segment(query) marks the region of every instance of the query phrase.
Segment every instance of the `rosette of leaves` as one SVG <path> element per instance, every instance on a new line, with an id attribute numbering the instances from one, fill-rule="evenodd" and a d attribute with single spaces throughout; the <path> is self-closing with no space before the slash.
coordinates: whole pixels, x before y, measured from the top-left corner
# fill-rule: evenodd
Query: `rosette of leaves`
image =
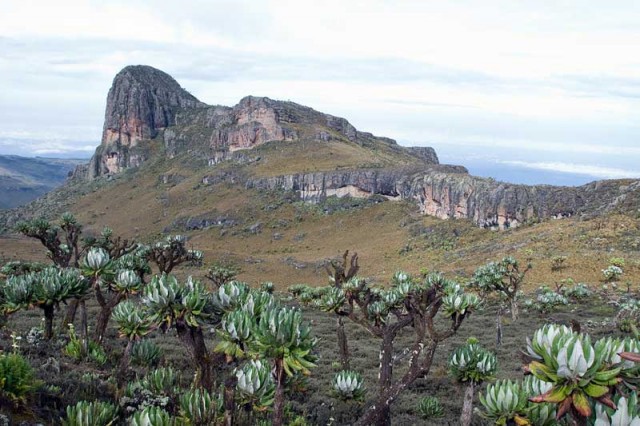
<path id="1" fill-rule="evenodd" d="M 45 263 L 35 262 L 11 261 L 4 264 L 0 270 L 0 274 L 7 276 L 23 275 L 29 273 L 38 272 L 47 267 Z"/>
<path id="2" fill-rule="evenodd" d="M 276 306 L 263 313 L 255 330 L 257 347 L 268 357 L 276 359 L 282 359 L 284 371 L 290 376 L 295 372 L 301 372 L 305 374 L 310 374 L 309 368 L 315 367 L 315 358 L 310 351 L 315 347 L 316 339 L 311 336 L 311 331 L 308 325 L 303 322 L 301 312 L 297 309 Z"/>
<path id="3" fill-rule="evenodd" d="M 342 289 L 346 294 L 351 295 L 356 294 L 362 291 L 366 286 L 366 280 L 363 279 L 357 276 L 355 276 L 348 280 L 342 284 Z"/>
<path id="4" fill-rule="evenodd" d="M 182 320 L 192 327 L 197 327 L 213 315 L 211 303 L 211 297 L 202 284 L 189 277 L 185 284 L 179 284 L 175 276 L 163 274 L 162 276 L 154 276 L 149 284 L 145 285 L 142 301 L 156 322 L 165 327 L 171 327 L 176 320 Z"/>
<path id="5" fill-rule="evenodd" d="M 262 282 L 260 286 L 260 290 L 267 293 L 272 294 L 275 290 L 275 286 L 273 282 Z"/>
<path id="6" fill-rule="evenodd" d="M 215 424 L 217 409 L 217 399 L 205 390 L 197 388 L 184 393 L 179 397 L 180 407 L 180 417 L 186 424 L 196 426 L 206 426 Z"/>
<path id="7" fill-rule="evenodd" d="M 248 404 L 256 411 L 265 411 L 273 404 L 275 396 L 275 384 L 271 372 L 271 368 L 266 364 L 259 360 L 251 360 L 236 371 L 237 382 L 236 387 L 241 404 Z"/>
<path id="8" fill-rule="evenodd" d="M 384 292 L 380 294 L 382 302 L 390 309 L 398 308 L 404 301 L 407 293 L 402 292 L 395 288 L 389 290 Z"/>
<path id="9" fill-rule="evenodd" d="M 141 301 L 146 308 L 156 324 L 164 330 L 170 327 L 174 327 L 182 343 L 186 346 L 194 360 L 197 368 L 196 382 L 201 384 L 209 390 L 213 384 L 213 379 L 210 368 L 209 355 L 204 339 L 202 324 L 207 323 L 214 323 L 218 321 L 211 295 L 199 282 L 193 281 L 190 276 L 184 284 L 179 284 L 176 278 L 170 275 L 155 276 L 149 284 L 145 286 Z"/>
<path id="10" fill-rule="evenodd" d="M 485 381 L 493 379 L 496 371 L 497 363 L 495 354 L 482 348 L 474 338 L 470 338 L 466 344 L 454 350 L 448 362 L 449 372 L 458 382 L 467 384 L 465 392 L 460 422 L 463 426 L 471 424 L 474 390 L 475 387 Z"/>
<path id="11" fill-rule="evenodd" d="M 161 408 L 153 406 L 145 407 L 143 410 L 135 412 L 129 420 L 129 426 L 174 426 L 175 421 L 167 411 Z"/>
<path id="12" fill-rule="evenodd" d="M 134 342 L 131 352 L 131 359 L 133 364 L 145 367 L 152 367 L 157 366 L 162 356 L 162 351 L 160 347 L 152 341 L 147 339 L 143 339 L 138 341 Z"/>
<path id="13" fill-rule="evenodd" d="M 439 418 L 444 416 L 444 409 L 440 403 L 437 397 L 428 396 L 421 399 L 418 406 L 418 410 L 420 414 L 423 418 L 428 419 Z"/>
<path id="14" fill-rule="evenodd" d="M 585 283 L 579 283 L 571 287 L 563 288 L 563 294 L 567 297 L 579 300 L 589 298 L 593 293 Z"/>
<path id="15" fill-rule="evenodd" d="M 337 309 L 341 307 L 345 302 L 345 296 L 344 292 L 341 288 L 335 287 L 329 287 L 325 294 L 318 300 L 318 307 L 322 310 L 326 312 L 333 312 Z"/>
<path id="16" fill-rule="evenodd" d="M 146 275 L 151 273 L 151 269 L 147 260 L 143 255 L 136 254 L 136 252 L 128 253 L 114 260 L 114 270 L 130 270 L 135 272 L 141 280 Z"/>
<path id="17" fill-rule="evenodd" d="M 532 374 L 541 380 L 552 384 L 551 390 L 531 398 L 532 402 L 545 402 L 557 404 L 557 417 L 560 418 L 569 412 L 576 419 L 589 417 L 592 413 L 592 403 L 596 401 L 608 406 L 615 406 L 610 397 L 614 386 L 622 380 L 619 376 L 622 370 L 621 366 L 609 362 L 612 358 L 611 351 L 612 346 L 602 341 L 593 346 L 588 335 L 574 333 L 565 327 L 546 326 L 534 333 L 534 339 L 528 343 L 527 351 L 534 360 L 527 367 Z"/>
<path id="18" fill-rule="evenodd" d="M 494 377 L 497 366 L 497 360 L 495 354 L 485 349 L 476 342 L 472 341 L 454 350 L 449 359 L 449 372 L 458 382 L 473 382 L 477 384 L 490 380 Z"/>
<path id="19" fill-rule="evenodd" d="M 606 282 L 610 282 L 615 281 L 623 274 L 623 271 L 621 267 L 615 265 L 611 265 L 601 271 L 604 277 Z"/>
<path id="20" fill-rule="evenodd" d="M 623 339 L 609 337 L 600 339 L 596 342 L 595 347 L 596 351 L 603 353 L 604 363 L 613 366 L 620 367 L 619 377 L 624 385 L 631 390 L 635 390 L 640 384 L 640 360 L 633 360 L 634 355 L 640 354 L 640 341 L 628 337 Z M 628 355 L 632 355 L 630 360 Z"/>
<path id="21" fill-rule="evenodd" d="M 127 345 L 120 365 L 121 371 L 125 371 L 128 366 L 134 343 L 152 331 L 154 327 L 154 320 L 136 304 L 129 300 L 127 300 L 115 306 L 112 316 L 117 323 L 120 336 L 127 338 Z"/>
<path id="22" fill-rule="evenodd" d="M 332 392 L 339 398 L 345 400 L 355 400 L 359 401 L 363 399 L 365 394 L 364 382 L 361 375 L 357 372 L 349 370 L 342 370 L 334 375 L 332 383 Z"/>
<path id="23" fill-rule="evenodd" d="M 62 426 L 108 426 L 115 425 L 118 419 L 118 407 L 111 403 L 100 401 L 80 401 L 74 405 L 67 406 L 66 411 L 66 418 L 62 420 Z"/>
<path id="24" fill-rule="evenodd" d="M 107 277 L 113 274 L 112 263 L 108 252 L 102 248 L 98 247 L 91 247 L 81 262 L 81 268 L 84 274 L 91 277 L 101 277 L 99 276 Z"/>
<path id="25" fill-rule="evenodd" d="M 475 310 L 480 304 L 480 299 L 476 294 L 470 293 L 459 293 L 446 294 L 442 299 L 443 308 L 445 314 L 451 316 L 452 318 L 463 317 L 469 312 Z"/>
<path id="26" fill-rule="evenodd" d="M 153 319 L 142 310 L 140 306 L 130 300 L 126 300 L 115 307 L 113 313 L 113 319 L 117 322 L 119 331 L 121 336 L 126 338 L 131 341 L 139 340 L 153 330 Z"/>
<path id="27" fill-rule="evenodd" d="M 519 383 L 508 380 L 499 380 L 492 384 L 489 384 L 485 392 L 479 395 L 479 399 L 484 409 L 480 413 L 483 417 L 495 422 L 496 425 L 505 425 L 514 423 L 520 425 L 526 425 L 530 424 L 526 418 L 527 412 L 528 396 Z"/>
<path id="28" fill-rule="evenodd" d="M 236 281 L 232 281 L 222 285 L 218 290 L 213 293 L 213 302 L 216 308 L 224 312 L 228 312 L 240 307 L 250 292 L 250 289 L 248 285 L 244 283 Z"/>
<path id="29" fill-rule="evenodd" d="M 316 339 L 311 336 L 309 326 L 303 322 L 300 310 L 285 307 L 273 307 L 262 314 L 255 330 L 255 345 L 262 355 L 273 360 L 274 365 L 276 388 L 274 407 L 273 422 L 278 425 L 282 425 L 284 409 L 284 390 L 285 374 L 291 376 L 295 373 L 310 374 L 309 368 L 315 367 L 315 357 L 311 352 L 316 344 Z"/>
<path id="30" fill-rule="evenodd" d="M 368 317 L 373 320 L 375 324 L 385 324 L 388 314 L 388 306 L 382 301 L 375 301 L 368 305 L 367 309 Z"/>
<path id="31" fill-rule="evenodd" d="M 169 395 L 173 394 L 179 384 L 180 378 L 179 373 L 170 367 L 163 367 L 165 368 L 160 368 L 150 371 L 140 382 L 141 386 L 146 389 L 155 394 L 164 394 Z"/>
<path id="32" fill-rule="evenodd" d="M 549 403 L 535 403 L 529 402 L 528 404 L 526 413 L 527 419 L 531 425 L 542 426 L 553 426 L 558 425 L 556 418 L 556 408 L 555 404 Z M 522 388 L 526 394 L 530 397 L 542 394 L 550 390 L 553 384 L 546 382 L 544 382 L 532 375 L 526 375 L 522 383 Z"/>
<path id="33" fill-rule="evenodd" d="M 5 307 L 11 312 L 21 309 L 27 309 L 32 306 L 36 306 L 44 310 L 45 320 L 45 332 L 44 339 L 49 340 L 53 335 L 53 323 L 55 308 L 60 303 L 72 298 L 78 298 L 85 294 L 88 288 L 88 283 L 82 276 L 77 269 L 49 267 L 41 271 L 19 276 L 9 277 L 4 286 Z"/>
<path id="34" fill-rule="evenodd" d="M 269 309 L 277 304 L 276 300 L 272 294 L 264 291 L 252 291 L 247 294 L 242 304 L 241 310 L 252 316 L 257 320 L 263 312 Z"/>
<path id="35" fill-rule="evenodd" d="M 122 269 L 124 270 L 119 270 L 115 277 L 113 284 L 113 289 L 117 292 L 123 294 L 133 294 L 137 293 L 140 289 L 142 284 L 140 277 L 134 270 L 128 269 Z"/>
<path id="36" fill-rule="evenodd" d="M 615 409 L 608 406 L 596 403 L 594 412 L 590 419 L 591 423 L 597 426 L 615 426 L 619 425 L 630 426 L 640 426 L 640 407 L 638 406 L 637 393 L 633 391 L 627 395 L 617 395 L 614 399 Z"/>
<path id="37" fill-rule="evenodd" d="M 245 357 L 248 346 L 252 339 L 253 330 L 255 326 L 255 317 L 243 310 L 237 310 L 226 313 L 223 317 L 220 327 L 217 332 L 221 340 L 216 347 L 214 351 L 224 353 L 230 359 L 234 358 L 241 359 Z"/>
<path id="38" fill-rule="evenodd" d="M 410 283 L 411 279 L 410 275 L 407 273 L 403 271 L 396 271 L 392 278 L 392 285 L 396 286 L 402 284 L 406 283 Z"/>
<path id="39" fill-rule="evenodd" d="M 288 291 L 292 296 L 296 297 L 300 296 L 303 292 L 307 291 L 310 287 L 308 285 L 304 284 L 295 284 L 288 287 Z"/>
<path id="40" fill-rule="evenodd" d="M 640 337 L 638 330 L 638 325 L 640 322 L 640 301 L 633 299 L 629 299 L 620 304 L 615 319 L 616 325 L 621 332 L 633 334 L 636 338 Z"/>

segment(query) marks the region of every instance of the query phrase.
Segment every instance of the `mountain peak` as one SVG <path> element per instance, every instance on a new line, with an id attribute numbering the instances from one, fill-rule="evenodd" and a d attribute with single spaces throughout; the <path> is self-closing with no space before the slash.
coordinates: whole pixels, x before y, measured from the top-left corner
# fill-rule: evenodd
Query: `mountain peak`
<path id="1" fill-rule="evenodd" d="M 169 75 L 153 67 L 144 65 L 125 66 L 115 77 L 107 97 L 102 142 L 90 164 L 90 178 L 109 172 L 118 172 L 130 164 L 129 148 L 133 147 L 141 140 L 154 139 L 160 129 L 174 125 L 177 109 L 202 106 L 200 101 L 184 89 Z"/>
<path id="2" fill-rule="evenodd" d="M 394 140 L 359 131 L 344 118 L 333 116 L 293 102 L 276 100 L 267 97 L 249 96 L 243 97 L 235 107 L 205 105 L 183 88 L 167 73 L 143 64 L 124 67 L 116 76 L 108 93 L 102 141 L 89 165 L 88 178 L 94 178 L 101 175 L 120 172 L 129 167 L 136 167 L 150 157 L 149 144 L 140 144 L 141 141 L 157 140 L 164 145 L 166 155 L 172 157 L 179 152 L 197 147 L 199 153 L 206 158 L 219 157 L 238 150 L 252 149 L 270 141 L 308 141 L 314 143 L 325 144 L 329 142 L 355 144 L 364 152 L 377 151 L 376 156 L 401 163 L 415 161 L 428 164 L 438 164 L 437 156 L 432 148 L 416 151 L 399 147 Z M 388 157 L 381 155 L 382 151 L 390 153 Z"/>

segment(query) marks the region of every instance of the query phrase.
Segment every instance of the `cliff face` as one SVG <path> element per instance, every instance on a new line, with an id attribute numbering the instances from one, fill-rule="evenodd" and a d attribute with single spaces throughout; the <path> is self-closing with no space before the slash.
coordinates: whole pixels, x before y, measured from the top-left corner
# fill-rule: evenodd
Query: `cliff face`
<path id="1" fill-rule="evenodd" d="M 174 125 L 177 111 L 181 108 L 194 108 L 204 105 L 186 91 L 168 74 L 148 66 L 128 66 L 116 75 L 108 94 L 103 132 L 101 144 L 90 162 L 89 173 L 91 178 L 108 173 L 117 173 L 126 168 L 140 164 L 144 159 L 132 151 L 138 141 L 153 139 L 161 129 Z"/>
<path id="2" fill-rule="evenodd" d="M 559 219 L 579 214 L 592 214 L 611 210 L 625 204 L 626 200 L 634 200 L 640 196 L 640 181 L 600 181 L 577 187 L 560 187 L 545 185 L 536 186 L 516 185 L 470 176 L 463 167 L 452 166 L 432 166 L 427 169 L 369 170 L 300 174 L 258 179 L 246 181 L 250 188 L 295 191 L 305 201 L 317 203 L 330 196 L 348 196 L 360 198 L 379 195 L 396 200 L 402 199 L 414 202 L 421 213 L 443 219 L 458 218 L 470 219 L 479 226 L 494 229 L 505 229 L 518 226 L 529 221 L 550 218 Z"/>
<path id="3" fill-rule="evenodd" d="M 508 184 L 470 176 L 464 167 L 440 165 L 435 151 L 428 147 L 401 148 L 394 140 L 359 131 L 346 120 L 291 102 L 278 101 L 262 97 L 245 97 L 234 107 L 205 105 L 187 92 L 169 75 L 148 66 L 131 66 L 124 69 L 116 76 L 108 95 L 102 141 L 84 175 L 91 179 L 106 174 L 118 173 L 127 168 L 140 165 L 149 155 L 142 142 L 164 144 L 164 154 L 170 157 L 188 151 L 191 157 L 203 156 L 213 168 L 222 161 L 235 160 L 240 167 L 246 167 L 242 181 L 246 186 L 259 189 L 280 189 L 296 191 L 303 201 L 318 202 L 329 196 L 367 197 L 376 194 L 392 199 L 413 200 L 421 213 L 442 218 L 467 218 L 484 227 L 505 229 L 533 220 L 602 211 L 623 205 L 632 205 L 640 196 L 640 181 L 605 181 L 578 187 L 529 186 Z M 349 147 L 352 158 L 357 158 L 346 169 L 337 162 L 324 164 L 326 172 L 298 173 L 262 178 L 251 177 L 250 161 L 239 161 L 244 152 L 271 141 L 304 141 L 314 147 L 330 142 Z M 204 185 L 217 181 L 214 175 L 203 179 Z M 307 161 L 307 170 L 314 169 L 314 161 Z M 329 148 L 322 155 L 330 156 L 335 153 Z M 361 161 L 361 156 L 368 156 L 374 160 Z"/>
<path id="4" fill-rule="evenodd" d="M 138 147 L 139 142 L 153 140 L 164 144 L 166 154 L 170 157 L 183 150 L 197 148 L 202 155 L 213 159 L 240 150 L 250 149 L 271 141 L 293 141 L 301 139 L 322 142 L 337 140 L 353 142 L 361 146 L 383 144 L 388 148 L 405 154 L 427 164 L 438 164 L 438 158 L 433 149 L 426 147 L 411 149 L 398 146 L 392 139 L 376 137 L 369 133 L 358 131 L 345 119 L 322 113 L 292 102 L 278 101 L 263 97 L 244 97 L 235 107 L 209 106 L 199 101 L 185 90 L 168 74 L 148 66 L 128 66 L 117 74 L 108 93 L 102 141 L 91 161 L 86 175 L 90 179 L 106 174 L 118 173 L 127 168 L 138 166 L 147 159 L 147 151 Z"/>

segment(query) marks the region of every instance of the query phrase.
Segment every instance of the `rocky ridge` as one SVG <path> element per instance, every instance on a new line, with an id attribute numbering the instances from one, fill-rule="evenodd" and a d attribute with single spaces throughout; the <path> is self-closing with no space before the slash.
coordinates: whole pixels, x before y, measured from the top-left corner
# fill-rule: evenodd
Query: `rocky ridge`
<path id="1" fill-rule="evenodd" d="M 382 149 L 398 158 L 397 164 L 412 163 L 406 167 L 399 166 L 301 173 L 264 177 L 247 177 L 245 187 L 260 189 L 296 191 L 302 200 L 316 202 L 330 196 L 367 197 L 376 194 L 392 199 L 414 200 L 421 213 L 442 218 L 469 218 L 480 226 L 504 229 L 539 219 L 564 217 L 607 210 L 619 205 L 631 194 L 636 197 L 640 190 L 640 181 L 618 181 L 596 182 L 579 187 L 531 186 L 509 184 L 470 176 L 464 167 L 440 165 L 435 151 L 428 147 L 401 147 L 394 140 L 359 131 L 346 120 L 292 102 L 278 101 L 263 97 L 245 97 L 234 107 L 205 105 L 187 92 L 169 75 L 148 66 L 129 66 L 118 73 L 108 94 L 102 142 L 92 159 L 85 177 L 92 179 L 105 174 L 116 174 L 127 168 L 140 166 L 150 154 L 139 146 L 143 140 L 162 145 L 166 156 L 172 157 L 186 151 L 196 153 L 213 167 L 222 162 L 237 159 L 239 152 L 253 149 L 268 142 L 305 140 L 320 144 L 335 141 L 353 144 L 373 151 Z M 216 180 L 205 176 L 203 183 Z"/>

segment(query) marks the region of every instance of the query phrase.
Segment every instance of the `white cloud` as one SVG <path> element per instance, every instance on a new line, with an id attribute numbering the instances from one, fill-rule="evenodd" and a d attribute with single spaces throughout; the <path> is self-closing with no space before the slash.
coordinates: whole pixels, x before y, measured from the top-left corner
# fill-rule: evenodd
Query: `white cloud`
<path id="1" fill-rule="evenodd" d="M 640 108 L 640 64 L 633 53 L 640 51 L 640 3 L 632 1 L 589 2 L 509 2 L 480 0 L 428 2 L 420 0 L 389 1 L 385 0 L 213 0 L 209 1 L 81 0 L 24 0 L 4 2 L 0 16 L 0 133 L 35 153 L 52 140 L 56 149 L 80 146 L 90 140 L 99 141 L 106 93 L 115 73 L 125 65 L 142 63 L 156 66 L 175 76 L 182 85 L 206 103 L 231 105 L 247 94 L 289 99 L 350 120 L 360 129 L 392 138 L 498 151 L 516 161 L 512 151 L 529 150 L 531 163 L 550 164 L 540 153 L 581 155 L 570 160 L 617 169 L 613 156 L 639 159 L 637 112 Z M 0 144 L 2 151 L 12 147 Z"/>

